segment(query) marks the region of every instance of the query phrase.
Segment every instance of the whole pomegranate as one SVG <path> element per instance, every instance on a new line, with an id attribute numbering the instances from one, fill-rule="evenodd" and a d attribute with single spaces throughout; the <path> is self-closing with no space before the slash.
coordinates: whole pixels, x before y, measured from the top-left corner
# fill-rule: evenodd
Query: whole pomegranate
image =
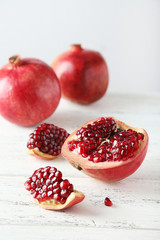
<path id="1" fill-rule="evenodd" d="M 147 133 L 144 129 L 131 127 L 124 123 L 112 117 L 103 117 L 91 121 L 85 124 L 77 130 L 70 135 L 66 140 L 63 146 L 61 151 L 63 156 L 75 167 L 79 170 L 81 170 L 93 177 L 109 182 L 117 181 L 123 179 L 127 177 L 136 171 L 143 161 L 145 157 L 147 151 L 149 138 Z"/>
<path id="2" fill-rule="evenodd" d="M 89 50 L 84 49 L 78 44 L 76 45 L 72 45 L 70 50 L 64 53 L 59 56 L 53 61 L 52 66 L 60 82 L 63 97 L 72 101 L 77 102 L 83 104 L 88 104 L 98 100 L 104 95 L 107 89 L 108 85 L 109 78 L 108 69 L 105 61 L 101 54 L 97 52 Z"/>
<path id="3" fill-rule="evenodd" d="M 61 92 L 59 83 L 57 78 L 52 68 L 45 63 L 37 59 L 29 58 L 20 59 L 18 55 L 9 58 L 9 63 L 0 69 L 0 113 L 3 117 L 12 122 L 19 125 L 26 126 L 31 126 L 36 124 L 42 121 L 48 117 L 54 112 L 57 107 L 60 100 Z"/>

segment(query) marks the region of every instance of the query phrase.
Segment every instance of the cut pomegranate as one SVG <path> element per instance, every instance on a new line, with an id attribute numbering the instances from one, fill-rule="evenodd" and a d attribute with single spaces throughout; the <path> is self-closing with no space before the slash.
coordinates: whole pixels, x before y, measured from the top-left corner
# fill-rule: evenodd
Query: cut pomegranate
<path id="1" fill-rule="evenodd" d="M 139 129 L 131 127 L 122 122 L 111 117 L 103 117 L 98 119 L 91 121 L 85 124 L 80 128 L 70 135 L 63 145 L 62 150 L 62 155 L 74 166 L 80 170 L 82 170 L 93 177 L 101 179 L 105 181 L 117 181 L 122 179 L 132 174 L 141 164 L 146 154 L 148 145 L 148 136 L 147 132 L 143 129 Z"/>
<path id="2" fill-rule="evenodd" d="M 104 203 L 105 205 L 110 207 L 111 206 L 114 204 L 112 202 L 107 196 L 104 201 Z"/>
<path id="3" fill-rule="evenodd" d="M 30 193 L 38 204 L 45 209 L 58 210 L 66 208 L 76 204 L 80 202 L 85 198 L 84 194 L 73 189 L 73 185 L 66 179 L 62 180 L 62 173 L 54 167 L 52 167 L 48 166 L 44 168 L 40 168 L 34 172 L 32 176 L 24 183 L 26 190 L 30 191 Z"/>
<path id="4" fill-rule="evenodd" d="M 53 159 L 58 156 L 61 152 L 61 148 L 64 142 L 69 135 L 67 132 L 67 131 L 52 124 L 43 123 L 35 129 L 33 133 L 30 134 L 30 137 L 27 143 L 27 153 L 28 153 L 37 157 L 45 159 Z"/>

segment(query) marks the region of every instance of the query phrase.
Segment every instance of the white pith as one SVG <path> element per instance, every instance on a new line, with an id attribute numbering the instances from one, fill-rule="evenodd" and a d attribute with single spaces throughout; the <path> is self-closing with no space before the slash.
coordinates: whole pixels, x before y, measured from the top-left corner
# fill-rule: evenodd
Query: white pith
<path id="1" fill-rule="evenodd" d="M 36 146 L 36 148 L 30 149 L 27 148 L 27 153 L 31 155 L 36 156 L 43 159 L 51 160 L 57 157 L 59 155 L 54 156 L 46 153 L 41 152 Z"/>
<path id="2" fill-rule="evenodd" d="M 84 198 L 85 197 L 83 193 L 78 191 L 74 190 L 68 197 L 65 203 L 63 204 L 62 204 L 54 199 L 47 200 L 45 201 L 41 201 L 41 202 L 36 199 L 36 198 L 34 199 L 38 205 L 39 205 L 43 208 L 53 210 L 59 210 L 69 207 L 75 204 L 72 204 L 76 198 L 77 202 L 75 203 L 81 202 Z"/>

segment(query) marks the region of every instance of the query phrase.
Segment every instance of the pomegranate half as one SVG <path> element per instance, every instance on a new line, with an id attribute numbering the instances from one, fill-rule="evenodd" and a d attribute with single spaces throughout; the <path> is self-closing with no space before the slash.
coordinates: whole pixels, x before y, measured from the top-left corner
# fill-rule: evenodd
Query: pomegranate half
<path id="1" fill-rule="evenodd" d="M 73 166 L 91 176 L 102 180 L 107 182 L 111 182 L 118 181 L 127 177 L 136 171 L 141 164 L 145 157 L 147 151 L 149 138 L 147 132 L 143 129 L 135 128 L 128 125 L 112 117 L 102 117 L 88 122 L 81 127 L 70 135 L 66 140 L 62 147 L 61 152 L 65 159 L 69 161 Z"/>
<path id="2" fill-rule="evenodd" d="M 61 92 L 59 82 L 52 68 L 45 63 L 39 60 L 31 58 L 27 58 L 21 59 L 17 54 L 9 59 L 9 63 L 0 69 L 0 113 L 3 117 L 12 122 L 19 125 L 26 126 L 31 126 L 39 123 L 44 120 L 52 114 L 56 109 L 60 100 Z"/>
<path id="3" fill-rule="evenodd" d="M 88 104 L 98 100 L 104 95 L 108 87 L 109 76 L 108 72 L 108 68 L 106 63 L 104 59 L 100 53 L 90 50 L 83 49 L 80 44 L 72 45 L 70 50 L 60 55 L 53 61 L 52 66 L 60 82 L 63 97 L 72 101 L 83 104 Z"/>

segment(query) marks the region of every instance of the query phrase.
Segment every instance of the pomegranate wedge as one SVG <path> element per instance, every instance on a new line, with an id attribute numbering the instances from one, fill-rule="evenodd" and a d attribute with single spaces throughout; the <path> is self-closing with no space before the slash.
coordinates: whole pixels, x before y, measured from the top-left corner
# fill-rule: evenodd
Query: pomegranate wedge
<path id="1" fill-rule="evenodd" d="M 132 127 L 112 117 L 102 117 L 88 122 L 81 127 L 77 130 L 72 133 L 66 140 L 62 147 L 61 152 L 65 159 L 69 161 L 73 166 L 91 176 L 102 180 L 107 182 L 111 182 L 118 181 L 127 177 L 136 171 L 141 164 L 145 157 L 147 151 L 149 138 L 147 133 L 144 129 L 140 129 Z"/>
<path id="2" fill-rule="evenodd" d="M 50 124 L 44 123 L 36 127 L 36 128 L 33 133 L 30 134 L 30 137 L 27 143 L 27 153 L 34 156 L 38 158 L 49 160 L 56 158 L 61 152 L 61 148 L 64 142 L 69 135 L 66 130 L 63 129 L 58 127 L 53 124 Z"/>
<path id="3" fill-rule="evenodd" d="M 71 206 L 76 204 L 80 202 L 85 198 L 84 194 L 80 192 L 73 189 L 73 185 L 66 179 L 62 179 L 62 173 L 54 167 L 47 166 L 47 167 L 36 170 L 30 178 L 24 183 L 26 190 L 30 191 L 30 193 L 33 197 L 36 202 L 37 203 L 43 208 L 53 210 L 60 210 Z"/>

